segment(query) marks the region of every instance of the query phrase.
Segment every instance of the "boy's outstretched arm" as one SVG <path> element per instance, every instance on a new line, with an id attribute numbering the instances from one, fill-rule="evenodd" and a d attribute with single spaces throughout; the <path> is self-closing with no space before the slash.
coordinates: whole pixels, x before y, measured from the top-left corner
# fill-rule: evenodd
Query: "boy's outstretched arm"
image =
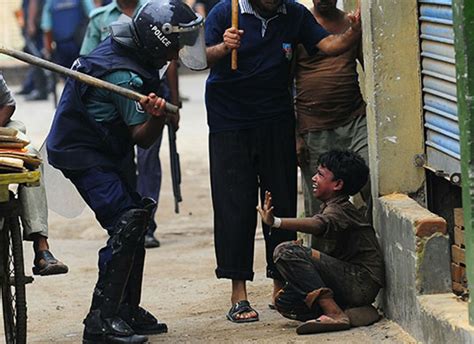
<path id="1" fill-rule="evenodd" d="M 257 206 L 257 209 L 261 216 L 264 223 L 268 225 L 273 227 L 274 230 L 278 230 L 282 229 L 286 230 L 303 232 L 308 233 L 315 235 L 321 234 L 324 230 L 326 225 L 322 220 L 316 217 L 302 218 L 278 218 L 273 215 L 273 210 L 271 193 L 268 191 L 266 191 L 265 198 L 263 206 Z"/>

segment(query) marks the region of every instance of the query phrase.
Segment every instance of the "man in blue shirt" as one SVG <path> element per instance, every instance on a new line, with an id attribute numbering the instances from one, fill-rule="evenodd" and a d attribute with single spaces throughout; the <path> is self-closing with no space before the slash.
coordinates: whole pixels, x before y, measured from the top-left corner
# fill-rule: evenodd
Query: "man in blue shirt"
<path id="1" fill-rule="evenodd" d="M 279 0 L 239 0 L 239 29 L 231 28 L 231 0 L 224 0 L 215 6 L 206 19 L 206 33 L 207 57 L 211 70 L 206 85 L 206 105 L 208 113 L 211 181 L 214 215 L 214 223 L 217 264 L 216 274 L 218 278 L 227 278 L 232 280 L 231 308 L 226 318 L 234 322 L 258 321 L 258 315 L 247 300 L 246 281 L 253 279 L 254 238 L 257 215 L 255 210 L 259 195 L 263 203 L 265 190 L 273 190 L 275 211 L 284 216 L 296 216 L 296 171 L 295 132 L 293 104 L 289 87 L 291 83 L 290 70 L 293 51 L 300 42 L 311 55 L 319 50 L 330 55 L 336 55 L 350 48 L 360 36 L 360 10 L 351 16 L 351 27 L 342 35 L 329 35 L 315 20 L 311 13 L 300 4 Z M 279 243 L 296 239 L 296 234 L 284 231 L 270 233 L 270 227 L 264 224 L 263 229 L 266 244 L 267 276 L 274 280 L 274 295 L 282 286 L 282 278 L 275 267 L 272 258 L 274 249 Z M 231 49 L 238 49 L 238 71 L 231 71 Z"/>

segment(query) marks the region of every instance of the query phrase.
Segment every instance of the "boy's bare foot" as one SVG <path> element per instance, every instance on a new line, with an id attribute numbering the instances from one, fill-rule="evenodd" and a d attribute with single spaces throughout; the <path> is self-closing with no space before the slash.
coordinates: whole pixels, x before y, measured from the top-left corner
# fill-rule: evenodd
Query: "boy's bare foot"
<path id="1" fill-rule="evenodd" d="M 308 334 L 326 332 L 347 330 L 351 328 L 349 317 L 345 314 L 332 297 L 324 297 L 317 300 L 319 305 L 324 313 L 325 314 L 316 319 L 309 320 L 299 326 L 296 331 L 299 334 Z"/>
<path id="2" fill-rule="evenodd" d="M 343 311 L 342 313 L 332 314 L 325 314 L 326 317 L 330 318 L 336 322 L 341 323 L 349 323 L 349 318 Z"/>
<path id="3" fill-rule="evenodd" d="M 298 326 L 296 330 L 297 334 L 309 334 L 327 332 L 347 330 L 351 328 L 348 316 L 342 316 L 338 315 L 337 319 L 331 317 L 327 315 L 323 315 L 316 319 L 309 320 Z"/>

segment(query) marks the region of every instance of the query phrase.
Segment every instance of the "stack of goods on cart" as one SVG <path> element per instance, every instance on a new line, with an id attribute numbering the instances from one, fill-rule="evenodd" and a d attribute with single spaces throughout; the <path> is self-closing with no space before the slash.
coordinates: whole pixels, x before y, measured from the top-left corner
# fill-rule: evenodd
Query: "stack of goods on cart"
<path id="1" fill-rule="evenodd" d="M 18 137 L 18 131 L 13 128 L 6 128 L 0 127 L 0 173 L 11 173 L 32 171 L 38 168 L 42 161 L 37 155 L 29 153 L 25 147 L 30 143 L 28 141 Z"/>

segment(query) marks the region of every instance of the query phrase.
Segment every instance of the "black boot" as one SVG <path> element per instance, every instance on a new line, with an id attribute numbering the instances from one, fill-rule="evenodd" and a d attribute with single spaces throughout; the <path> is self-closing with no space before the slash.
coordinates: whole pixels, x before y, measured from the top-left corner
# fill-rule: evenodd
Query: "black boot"
<path id="1" fill-rule="evenodd" d="M 145 336 L 135 334 L 128 324 L 119 317 L 114 317 L 106 319 L 102 318 L 100 310 L 90 311 L 83 323 L 84 323 L 85 327 L 83 335 L 83 344 L 93 344 L 97 343 L 118 344 L 126 343 L 133 344 L 140 344 L 148 342 L 148 338 Z"/>
<path id="2" fill-rule="evenodd" d="M 150 234 L 148 231 L 147 234 L 145 236 L 145 240 L 144 247 L 147 248 L 156 248 L 160 247 L 160 243 L 158 239 L 157 240 L 152 231 Z"/>
<path id="3" fill-rule="evenodd" d="M 84 322 L 85 326 L 83 339 L 85 343 L 143 343 L 147 341 L 147 337 L 136 335 L 132 328 L 118 316 L 119 309 L 134 260 L 135 252 L 139 244 L 143 245 L 143 234 L 147 224 L 148 216 L 148 211 L 141 209 L 134 209 L 126 212 L 119 220 L 111 237 L 112 252 L 112 256 L 110 260 L 107 264 L 105 270 L 101 272 L 94 294 L 91 309 Z"/>
<path id="4" fill-rule="evenodd" d="M 25 100 L 28 101 L 32 101 L 47 100 L 48 96 L 46 92 L 44 90 L 40 90 L 34 89 L 33 91 L 26 95 L 25 96 Z"/>
<path id="5" fill-rule="evenodd" d="M 167 325 L 158 321 L 151 313 L 139 306 L 141 299 L 141 292 L 142 286 L 145 255 L 145 250 L 142 242 L 137 248 L 134 261 L 122 303 L 120 307 L 120 317 L 125 320 L 136 333 L 150 335 L 165 333 L 168 331 Z"/>
<path id="6" fill-rule="evenodd" d="M 121 305 L 120 317 L 129 324 L 135 333 L 142 335 L 155 335 L 169 332 L 166 323 L 160 322 L 151 313 L 139 306 L 137 307 L 131 307 L 127 304 Z"/>

